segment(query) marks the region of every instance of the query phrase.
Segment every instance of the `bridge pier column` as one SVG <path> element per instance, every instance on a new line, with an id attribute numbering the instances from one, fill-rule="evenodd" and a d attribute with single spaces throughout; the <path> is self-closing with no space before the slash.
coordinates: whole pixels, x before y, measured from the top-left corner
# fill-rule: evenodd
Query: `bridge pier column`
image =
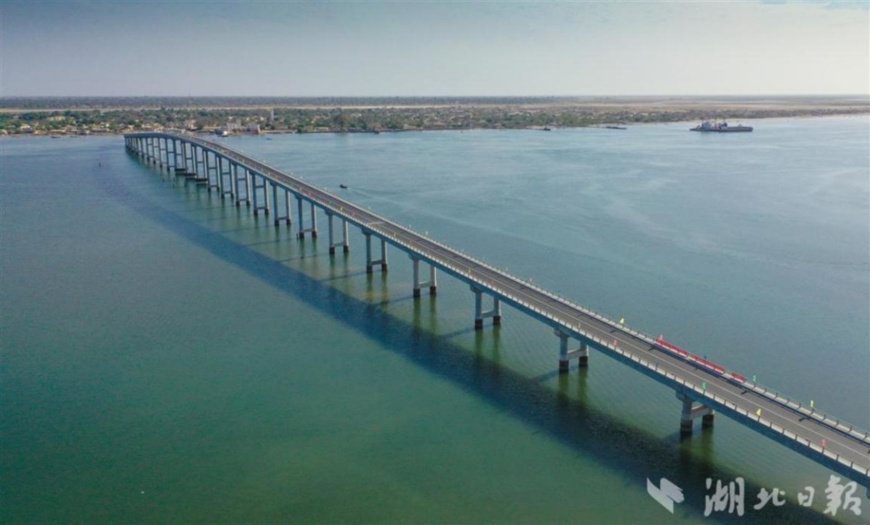
<path id="1" fill-rule="evenodd" d="M 167 160 L 169 165 L 170 173 L 175 173 L 177 166 L 177 159 L 175 150 L 176 146 L 175 140 L 171 139 L 166 139 L 167 143 Z M 170 154 L 169 146 L 171 144 L 172 148 Z"/>
<path id="2" fill-rule="evenodd" d="M 386 241 L 379 238 L 381 245 L 381 258 L 377 260 L 372 260 L 372 232 L 367 231 L 363 231 L 366 241 L 366 273 L 369 274 L 373 273 L 373 269 L 374 265 L 380 265 L 382 272 L 386 272 L 388 268 Z"/>
<path id="3" fill-rule="evenodd" d="M 429 267 L 429 281 L 425 282 L 420 282 L 420 274 L 419 267 L 420 259 L 411 255 L 410 257 L 413 264 L 413 297 L 418 299 L 421 295 L 421 288 L 429 286 L 430 296 L 436 295 L 437 291 L 436 271 L 435 267 L 430 264 Z"/>
<path id="4" fill-rule="evenodd" d="M 174 166 L 176 175 L 183 171 L 183 158 L 181 155 L 180 150 L 182 146 L 182 143 L 176 139 L 173 139 L 173 144 Z"/>
<path id="5" fill-rule="evenodd" d="M 714 420 L 714 414 L 711 408 L 711 413 L 703 415 L 702 418 L 702 428 L 709 428 L 713 426 Z"/>
<path id="6" fill-rule="evenodd" d="M 197 183 L 208 183 L 208 169 L 207 158 L 208 152 L 203 148 L 199 148 L 199 155 L 197 161 L 197 170 L 196 168 L 197 175 L 195 179 Z"/>
<path id="7" fill-rule="evenodd" d="M 225 193 L 231 197 L 231 199 L 235 200 L 238 188 L 237 172 L 237 168 L 235 163 L 228 160 L 228 170 L 230 186 L 228 192 L 225 188 Z"/>
<path id="8" fill-rule="evenodd" d="M 248 173 L 247 168 L 236 164 L 236 207 L 240 207 L 241 202 L 244 200 L 247 206 L 250 206 L 251 202 L 250 187 L 248 179 Z M 244 195 L 241 194 L 241 186 L 244 186 Z M 240 167 L 242 171 L 242 174 L 237 173 Z"/>
<path id="9" fill-rule="evenodd" d="M 218 193 L 223 200 L 224 197 L 224 189 L 225 185 L 224 176 L 224 158 L 220 155 L 216 155 L 216 188 Z"/>
<path id="10" fill-rule="evenodd" d="M 589 352 L 586 342 L 580 340 L 580 347 L 569 352 L 568 343 L 571 336 L 567 333 L 557 328 L 554 332 L 560 339 L 559 370 L 560 373 L 568 372 L 570 359 L 574 358 L 578 358 L 578 366 L 582 368 L 588 367 Z"/>
<path id="11" fill-rule="evenodd" d="M 251 176 L 253 189 L 254 211 L 254 215 L 257 216 L 259 211 L 263 211 L 264 215 L 269 216 L 268 197 L 267 182 L 265 177 L 259 177 L 261 184 L 257 186 L 257 175 L 255 172 L 251 172 Z M 262 194 L 262 198 L 258 198 L 258 190 L 261 190 Z"/>
<path id="12" fill-rule="evenodd" d="M 218 155 L 213 153 L 210 158 L 211 162 L 209 162 L 207 166 L 208 178 L 208 188 L 210 193 L 212 189 L 216 189 L 219 193 L 220 189 L 220 184 L 219 180 L 220 176 L 219 165 L 220 161 Z"/>
<path id="13" fill-rule="evenodd" d="M 161 138 L 156 138 L 156 143 L 157 165 L 162 171 L 165 166 L 164 163 L 164 140 Z"/>
<path id="14" fill-rule="evenodd" d="M 186 174 L 191 174 L 195 175 L 196 167 L 194 163 L 194 147 L 191 143 L 187 143 L 185 149 L 185 158 Z"/>
<path id="15" fill-rule="evenodd" d="M 343 226 L 342 228 L 343 232 L 343 237 L 341 241 L 335 243 L 334 236 L 334 224 L 333 224 L 335 216 L 332 212 L 327 211 L 326 214 L 328 218 L 329 251 L 330 256 L 336 253 L 336 247 L 342 246 L 344 254 L 349 252 L 348 233 L 348 226 L 346 220 L 342 220 Z"/>
<path id="16" fill-rule="evenodd" d="M 303 206 L 303 200 L 300 195 L 296 195 L 297 203 L 298 226 L 299 228 L 297 235 L 297 239 L 304 239 L 304 235 L 306 232 L 310 232 L 312 238 L 316 239 L 317 237 L 316 208 L 313 202 L 310 202 L 310 228 L 304 228 L 304 222 L 303 217 L 304 213 Z"/>
<path id="17" fill-rule="evenodd" d="M 289 197 L 290 193 L 281 187 L 281 191 L 284 197 L 284 215 L 282 216 L 279 210 L 278 203 L 278 199 L 279 189 L 277 185 L 272 183 L 273 208 L 275 216 L 274 221 L 274 226 L 279 226 L 281 219 L 285 221 L 287 225 L 291 225 L 291 210 Z"/>
<path id="18" fill-rule="evenodd" d="M 258 216 L 259 212 L 260 205 L 259 205 L 257 180 L 256 173 L 250 172 L 251 183 L 252 187 L 253 211 L 254 217 Z"/>
<path id="19" fill-rule="evenodd" d="M 195 178 L 197 175 L 197 169 L 198 165 L 197 160 L 197 153 L 196 148 L 193 144 L 189 144 L 189 159 L 188 170 L 186 175 Z"/>
<path id="20" fill-rule="evenodd" d="M 165 137 L 162 140 L 162 154 L 164 167 L 167 171 L 171 170 L 169 147 L 169 139 Z"/>
<path id="21" fill-rule="evenodd" d="M 175 173 L 179 172 L 180 165 L 178 148 L 179 150 L 179 141 L 175 139 L 171 140 L 173 147 L 172 146 L 173 156 L 173 168 Z"/>
<path id="22" fill-rule="evenodd" d="M 167 165 L 173 173 L 176 167 L 175 150 L 175 141 L 170 138 L 164 139 L 166 144 Z"/>
<path id="23" fill-rule="evenodd" d="M 482 309 L 482 301 L 483 291 L 471 285 L 471 290 L 475 295 L 475 314 L 474 329 L 479 330 L 483 328 L 483 322 L 485 318 L 491 317 L 493 320 L 493 326 L 497 326 L 501 324 L 501 313 L 500 302 L 497 297 L 493 297 L 493 309 L 484 312 Z"/>
<path id="24" fill-rule="evenodd" d="M 189 144 L 188 147 L 187 168 L 185 174 L 186 177 L 196 177 L 197 164 L 196 163 L 196 154 L 195 147 L 191 144 Z"/>
<path id="25" fill-rule="evenodd" d="M 211 178 L 211 165 L 209 153 L 207 150 L 203 149 L 202 152 L 202 160 L 204 172 L 202 177 L 197 182 L 205 184 L 210 192 L 212 187 Z"/>
<path id="26" fill-rule="evenodd" d="M 279 225 L 280 218 L 277 203 L 277 196 L 278 196 L 276 183 L 271 183 L 272 189 L 272 207 L 274 211 L 275 216 L 274 223 L 275 227 Z"/>
<path id="27" fill-rule="evenodd" d="M 702 417 L 702 428 L 708 428 L 713 425 L 714 415 L 713 409 L 696 401 L 682 392 L 677 392 L 676 397 L 682 402 L 682 406 L 680 428 L 681 435 L 688 435 L 692 433 L 694 419 Z"/>
<path id="28" fill-rule="evenodd" d="M 201 149 L 195 146 L 192 146 L 192 159 L 193 163 L 192 170 L 192 175 L 195 180 L 200 178 L 200 157 Z"/>

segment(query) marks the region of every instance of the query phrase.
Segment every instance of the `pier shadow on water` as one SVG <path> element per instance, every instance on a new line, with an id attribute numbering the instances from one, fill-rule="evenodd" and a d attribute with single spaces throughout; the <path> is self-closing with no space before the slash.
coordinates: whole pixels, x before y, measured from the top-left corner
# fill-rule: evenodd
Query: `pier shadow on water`
<path id="1" fill-rule="evenodd" d="M 383 310 L 381 299 L 367 302 L 345 294 L 320 280 L 308 276 L 243 244 L 238 243 L 177 212 L 149 200 L 116 177 L 104 177 L 98 187 L 141 215 L 265 283 L 322 312 L 405 359 L 534 428 L 536 433 L 545 434 L 624 478 L 627 486 L 644 487 L 648 476 L 657 485 L 662 474 L 677 483 L 684 490 L 685 500 L 676 511 L 689 519 L 703 518 L 705 497 L 713 493 L 705 488 L 705 478 L 721 479 L 725 482 L 741 476 L 740 472 L 731 472 L 696 454 L 678 436 L 679 409 L 675 403 L 670 409 L 676 432 L 668 439 L 662 440 L 586 404 L 583 393 L 587 371 L 574 368 L 565 376 L 556 371 L 536 377 L 526 377 L 497 363 L 498 355 L 490 357 L 479 350 L 492 332 L 479 332 L 475 339 L 476 350 L 451 341 L 456 333 L 439 335 L 392 316 Z M 717 511 L 704 520 L 720 522 L 800 524 L 831 522 L 826 516 L 813 509 L 799 506 L 790 494 L 787 505 L 775 509 L 769 504 L 761 512 L 752 509 L 761 486 L 746 480 L 744 517 Z M 712 450 L 715 430 L 699 431 L 687 439 L 699 442 L 702 450 Z M 422 301 L 414 302 L 415 318 L 419 316 Z M 558 388 L 554 389 L 545 383 L 557 377 Z M 579 400 L 569 396 L 568 391 L 580 391 Z M 152 177 L 155 171 L 143 166 L 142 172 Z M 500 342 L 487 341 L 498 348 Z"/>

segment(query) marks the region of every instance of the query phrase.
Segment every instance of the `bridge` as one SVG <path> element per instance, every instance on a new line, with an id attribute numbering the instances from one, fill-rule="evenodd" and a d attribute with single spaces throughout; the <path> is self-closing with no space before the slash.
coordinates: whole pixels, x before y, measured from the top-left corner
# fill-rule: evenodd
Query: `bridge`
<path id="1" fill-rule="evenodd" d="M 436 295 L 438 270 L 468 284 L 474 299 L 474 329 L 482 330 L 487 319 L 494 325 L 502 323 L 502 304 L 509 305 L 551 327 L 558 341 L 558 365 L 560 373 L 569 373 L 569 361 L 576 358 L 580 367 L 588 367 L 590 347 L 673 389 L 681 405 L 680 431 L 691 435 L 695 419 L 701 419 L 701 427 L 712 427 L 716 411 L 796 451 L 831 470 L 870 489 L 870 433 L 788 397 L 662 339 L 643 334 L 469 256 L 330 193 L 225 146 L 183 133 L 148 132 L 124 135 L 127 150 L 144 161 L 214 189 L 225 199 L 251 207 L 254 214 L 273 215 L 275 226 L 292 225 L 293 203 L 295 199 L 297 239 L 318 235 L 317 210 L 322 210 L 327 220 L 330 256 L 339 248 L 349 251 L 349 224 L 360 229 L 365 239 L 366 271 L 388 270 L 388 245 L 407 254 L 413 263 L 413 297 L 418 298 L 425 289 Z"/>

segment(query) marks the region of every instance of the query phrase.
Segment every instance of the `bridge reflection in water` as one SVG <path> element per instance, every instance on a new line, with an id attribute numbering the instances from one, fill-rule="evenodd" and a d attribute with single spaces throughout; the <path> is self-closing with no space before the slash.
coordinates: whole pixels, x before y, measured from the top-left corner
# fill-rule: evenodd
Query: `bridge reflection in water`
<path id="1" fill-rule="evenodd" d="M 716 411 L 793 449 L 816 462 L 868 488 L 870 493 L 870 433 L 773 391 L 662 339 L 645 335 L 493 267 L 332 194 L 224 146 L 186 134 L 150 132 L 124 135 L 127 149 L 144 161 L 206 185 L 239 207 L 244 203 L 256 214 L 272 215 L 275 226 L 292 225 L 293 203 L 295 199 L 297 238 L 318 237 L 317 209 L 324 211 L 327 221 L 329 254 L 334 254 L 337 248 L 349 252 L 348 225 L 359 227 L 365 239 L 366 271 L 371 274 L 377 266 L 382 271 L 388 270 L 388 244 L 406 253 L 413 262 L 413 297 L 418 298 L 426 287 L 433 296 L 437 293 L 437 270 L 467 283 L 474 297 L 474 328 L 480 330 L 488 318 L 495 326 L 502 321 L 501 304 L 506 304 L 552 327 L 559 341 L 558 364 L 560 373 L 568 373 L 570 359 L 577 359 L 580 367 L 588 367 L 590 347 L 673 389 L 682 404 L 680 428 L 683 434 L 692 434 L 694 420 L 700 418 L 704 427 L 712 426 Z M 429 267 L 425 280 L 421 280 L 421 262 Z M 484 299 L 492 304 L 484 310 Z"/>

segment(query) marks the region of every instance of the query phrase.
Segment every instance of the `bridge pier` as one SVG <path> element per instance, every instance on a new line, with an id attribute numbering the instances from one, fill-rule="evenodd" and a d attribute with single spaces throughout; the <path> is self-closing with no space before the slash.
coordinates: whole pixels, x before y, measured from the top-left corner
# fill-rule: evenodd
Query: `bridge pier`
<path id="1" fill-rule="evenodd" d="M 211 183 L 210 176 L 210 171 L 209 152 L 202 148 L 201 152 L 203 172 L 199 178 L 197 178 L 197 183 L 204 185 L 210 190 Z"/>
<path id="2" fill-rule="evenodd" d="M 304 239 L 304 235 L 306 232 L 310 232 L 313 239 L 317 238 L 316 208 L 313 202 L 310 202 L 310 228 L 304 228 L 303 213 L 303 200 L 301 196 L 296 194 L 297 203 L 298 225 L 299 229 L 297 235 L 297 239 Z"/>
<path id="3" fill-rule="evenodd" d="M 191 174 L 195 175 L 196 167 L 193 161 L 194 159 L 194 148 L 193 144 L 186 144 L 190 147 L 184 147 L 185 165 L 186 166 L 185 173 L 187 174 Z"/>
<path id="4" fill-rule="evenodd" d="M 279 210 L 278 203 L 278 196 L 279 190 L 276 184 L 272 182 L 272 195 L 274 215 L 275 215 L 274 222 L 274 226 L 279 226 L 282 220 L 286 221 L 287 226 L 291 224 L 291 213 L 289 197 L 290 193 L 282 188 L 281 190 L 284 197 L 284 215 L 282 216 Z"/>
<path id="5" fill-rule="evenodd" d="M 164 166 L 167 171 L 171 171 L 172 167 L 169 145 L 170 142 L 168 138 L 162 138 L 163 150 L 163 154 Z"/>
<path id="6" fill-rule="evenodd" d="M 153 164 L 153 145 L 151 139 L 145 139 L 145 152 L 144 156 L 146 163 L 150 165 Z"/>
<path id="7" fill-rule="evenodd" d="M 191 145 L 190 150 L 189 165 L 189 169 L 185 172 L 184 176 L 188 178 L 192 178 L 195 180 L 199 177 L 198 173 L 198 169 L 199 164 L 197 155 L 197 151 L 195 146 Z"/>
<path id="8" fill-rule="evenodd" d="M 177 174 L 180 168 L 179 153 L 178 148 L 179 150 L 179 141 L 175 139 L 171 139 L 172 144 L 173 166 L 174 172 Z"/>
<path id="9" fill-rule="evenodd" d="M 200 158 L 201 148 L 193 147 L 192 148 L 192 154 L 193 168 L 192 172 L 194 180 L 198 180 L 201 176 L 201 163 Z"/>
<path id="10" fill-rule="evenodd" d="M 569 363 L 572 358 L 578 358 L 578 366 L 582 368 L 588 367 L 589 352 L 586 342 L 580 340 L 580 347 L 571 351 L 568 350 L 568 343 L 571 336 L 567 333 L 557 328 L 554 332 L 560 339 L 559 372 L 564 373 L 569 371 Z"/>
<path id="11" fill-rule="evenodd" d="M 164 157 L 166 154 L 164 139 L 158 138 L 156 140 L 157 164 L 161 171 L 166 168 L 166 164 L 164 162 Z"/>
<path id="12" fill-rule="evenodd" d="M 491 317 L 493 326 L 497 326 L 501 324 L 501 313 L 500 302 L 497 297 L 493 297 L 493 309 L 484 312 L 482 309 L 482 301 L 483 291 L 471 285 L 471 290 L 475 295 L 475 314 L 474 329 L 479 330 L 483 328 L 483 322 L 485 318 Z"/>
<path id="13" fill-rule="evenodd" d="M 191 177 L 196 177 L 195 147 L 190 144 L 186 151 L 186 158 L 187 168 L 184 176 Z"/>
<path id="14" fill-rule="evenodd" d="M 216 153 L 209 156 L 207 152 L 206 157 L 207 162 L 206 165 L 209 194 L 213 188 L 220 191 L 220 187 L 219 180 L 220 176 L 219 169 L 219 158 Z"/>
<path id="15" fill-rule="evenodd" d="M 221 171 L 221 198 L 224 199 L 228 196 L 232 199 L 234 196 L 234 189 L 235 187 L 232 162 L 227 159 L 227 168 L 225 174 L 223 168 Z M 223 156 L 221 159 L 223 165 Z"/>
<path id="16" fill-rule="evenodd" d="M 712 427 L 714 419 L 714 413 L 713 409 L 703 404 L 696 401 L 684 393 L 677 391 L 676 396 L 682 403 L 682 407 L 680 427 L 680 433 L 683 435 L 688 435 L 692 433 L 693 429 L 693 420 L 699 417 L 702 417 L 702 428 L 707 428 Z"/>
<path id="17" fill-rule="evenodd" d="M 349 251 L 348 224 L 346 220 L 342 220 L 342 224 L 343 236 L 341 242 L 335 242 L 334 237 L 334 213 L 327 211 L 326 214 L 328 218 L 329 251 L 329 255 L 334 255 L 336 251 L 336 247 L 341 246 L 343 250 L 343 253 L 348 253 Z"/>
<path id="18" fill-rule="evenodd" d="M 174 140 L 166 139 L 167 155 L 167 162 L 168 168 L 170 173 L 175 173 L 177 166 L 177 161 L 175 153 L 175 149 L 176 145 Z M 171 150 L 169 149 L 171 144 Z"/>
<path id="19" fill-rule="evenodd" d="M 251 202 L 250 197 L 250 187 L 248 179 L 248 170 L 244 167 L 234 163 L 235 171 L 235 181 L 236 197 L 235 201 L 236 207 L 240 207 L 241 203 L 244 199 L 246 206 L 250 206 Z M 244 188 L 244 195 L 242 195 L 241 189 L 242 185 Z M 241 168 L 242 174 L 237 173 L 240 167 Z"/>
<path id="20" fill-rule="evenodd" d="M 220 155 L 216 155 L 216 185 L 217 193 L 224 199 L 225 178 L 224 169 L 224 158 Z"/>
<path id="21" fill-rule="evenodd" d="M 199 148 L 199 154 L 197 158 L 197 164 L 195 182 L 198 184 L 203 184 L 207 185 L 209 181 L 208 176 L 208 165 L 207 160 L 208 152 L 203 148 Z"/>
<path id="22" fill-rule="evenodd" d="M 253 172 L 251 174 L 253 189 L 254 211 L 253 209 L 254 217 L 258 215 L 259 211 L 263 211 L 264 215 L 269 216 L 267 183 L 265 177 L 260 177 L 261 184 L 257 186 L 257 174 Z M 262 194 L 262 199 L 258 199 L 258 190 L 261 190 Z"/>
<path id="23" fill-rule="evenodd" d="M 200 177 L 200 149 L 193 145 L 191 149 L 192 163 L 192 169 L 189 174 L 193 177 L 194 181 L 198 180 Z"/>
<path id="24" fill-rule="evenodd" d="M 388 263 L 386 243 L 384 239 L 379 239 L 381 243 L 381 258 L 377 260 L 372 260 L 372 250 L 371 241 L 372 233 L 368 231 L 363 231 L 366 241 L 366 273 L 369 274 L 373 273 L 373 269 L 374 265 L 380 265 L 382 272 L 386 272 L 388 268 Z"/>
<path id="25" fill-rule="evenodd" d="M 413 297 L 418 299 L 421 295 L 421 288 L 427 286 L 429 287 L 430 296 L 436 295 L 437 291 L 437 275 L 435 266 L 429 264 L 429 280 L 425 282 L 420 282 L 420 272 L 419 267 L 420 259 L 411 255 L 410 255 L 413 265 Z"/>

